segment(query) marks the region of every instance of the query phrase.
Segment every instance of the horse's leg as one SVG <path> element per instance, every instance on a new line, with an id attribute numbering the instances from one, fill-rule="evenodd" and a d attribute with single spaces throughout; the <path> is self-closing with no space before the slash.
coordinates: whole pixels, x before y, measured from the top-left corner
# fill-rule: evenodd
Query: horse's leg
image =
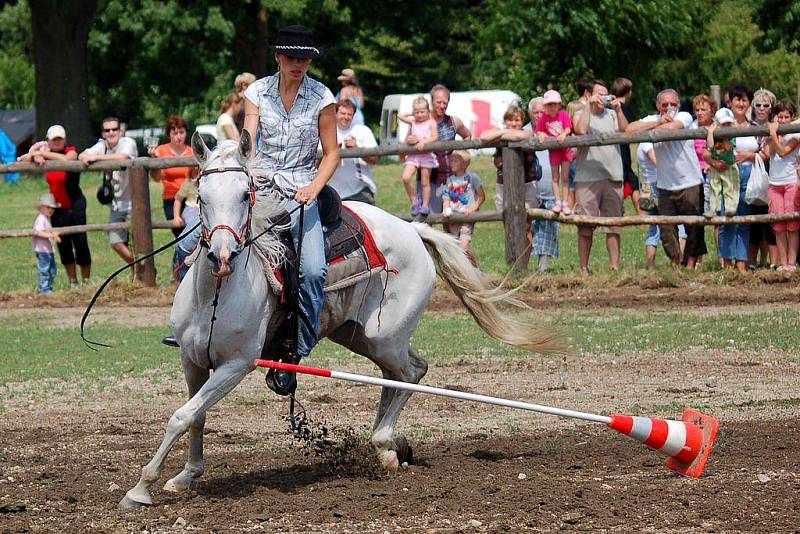
<path id="1" fill-rule="evenodd" d="M 220 366 L 194 396 L 173 414 L 168 423 L 164 439 L 153 458 L 142 470 L 142 475 L 136 486 L 128 491 L 118 505 L 123 508 L 136 508 L 147 505 L 153 505 L 150 493 L 150 487 L 159 479 L 165 458 L 178 439 L 187 431 L 198 418 L 204 416 L 206 411 L 217 402 L 227 395 L 253 369 L 250 359 L 246 362 L 236 362 Z"/>
<path id="2" fill-rule="evenodd" d="M 207 412 L 201 412 L 193 420 L 188 431 L 189 450 L 187 463 L 182 471 L 166 483 L 163 490 L 177 493 L 188 490 L 192 483 L 204 473 L 203 449 L 203 431 Z M 190 399 L 196 394 L 209 378 L 209 370 L 197 366 L 190 361 L 184 359 L 184 373 L 186 378 Z"/>
<path id="3" fill-rule="evenodd" d="M 396 470 L 401 462 L 409 459 L 409 447 L 406 438 L 400 434 L 395 434 L 394 427 L 404 407 L 412 393 L 408 391 L 391 388 L 383 388 L 382 395 L 382 402 L 385 392 L 388 396 L 388 403 L 383 410 L 383 415 L 373 430 L 371 441 L 384 468 L 392 471 Z M 407 356 L 403 357 L 382 359 L 379 355 L 373 359 L 381 368 L 386 378 L 412 383 L 417 383 L 423 378 L 427 371 L 427 362 L 419 356 L 409 344 L 406 349 Z"/>

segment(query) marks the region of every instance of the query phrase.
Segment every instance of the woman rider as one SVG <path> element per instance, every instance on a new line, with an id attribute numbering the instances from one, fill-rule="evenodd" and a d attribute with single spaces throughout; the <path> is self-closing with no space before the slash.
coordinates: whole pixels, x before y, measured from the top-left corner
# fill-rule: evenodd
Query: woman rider
<path id="1" fill-rule="evenodd" d="M 288 211 L 301 204 L 305 205 L 303 221 L 303 238 L 300 262 L 300 281 L 298 304 L 300 313 L 297 356 L 306 357 L 318 341 L 320 315 L 324 301 L 323 287 L 327 271 L 324 250 L 324 238 L 316 198 L 338 167 L 339 158 L 333 93 L 324 85 L 306 75 L 312 61 L 323 53 L 313 42 L 313 35 L 306 27 L 294 25 L 279 30 L 274 49 L 279 70 L 276 74 L 257 80 L 245 90 L 245 128 L 256 142 L 254 162 L 250 167 L 259 190 L 253 217 L 259 218 L 259 198 L 269 193 L 263 184 L 273 182 L 275 186 L 292 195 Z M 275 383 L 287 393 L 293 389 L 294 375 L 287 373 L 275 373 Z M 300 233 L 299 210 L 292 213 L 292 235 L 296 241 Z M 315 152 L 320 141 L 324 155 L 317 169 Z"/>

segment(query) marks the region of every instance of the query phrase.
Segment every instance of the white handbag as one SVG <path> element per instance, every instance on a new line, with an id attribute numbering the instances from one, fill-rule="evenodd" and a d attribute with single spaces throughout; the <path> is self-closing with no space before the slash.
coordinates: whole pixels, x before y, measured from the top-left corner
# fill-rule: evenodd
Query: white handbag
<path id="1" fill-rule="evenodd" d="M 745 194 L 745 202 L 748 204 L 761 206 L 768 205 L 768 194 L 769 178 L 763 160 L 757 152 L 755 157 Z"/>

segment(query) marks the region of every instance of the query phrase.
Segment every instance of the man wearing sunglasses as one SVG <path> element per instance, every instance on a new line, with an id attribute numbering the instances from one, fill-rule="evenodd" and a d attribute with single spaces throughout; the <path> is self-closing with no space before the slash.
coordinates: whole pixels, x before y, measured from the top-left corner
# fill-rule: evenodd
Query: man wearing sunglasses
<path id="1" fill-rule="evenodd" d="M 78 156 L 79 160 L 86 164 L 99 161 L 128 159 L 137 157 L 138 153 L 136 143 L 132 138 L 123 136 L 120 127 L 120 120 L 115 117 L 108 117 L 102 120 L 102 138 L 93 146 L 85 150 Z M 130 221 L 131 209 L 131 196 L 129 175 L 128 170 L 118 170 L 112 172 L 111 180 L 114 196 L 110 206 L 110 223 Z M 129 234 L 127 229 L 108 231 L 108 236 L 111 247 L 126 263 L 132 262 L 134 258 L 128 244 Z"/>

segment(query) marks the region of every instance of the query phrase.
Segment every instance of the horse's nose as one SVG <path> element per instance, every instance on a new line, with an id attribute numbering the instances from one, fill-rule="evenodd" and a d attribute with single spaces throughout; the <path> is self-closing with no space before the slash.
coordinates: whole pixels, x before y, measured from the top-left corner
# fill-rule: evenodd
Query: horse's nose
<path id="1" fill-rule="evenodd" d="M 212 265 L 211 271 L 213 275 L 223 277 L 232 274 L 233 270 L 233 265 L 232 261 L 237 253 L 224 250 L 218 255 L 213 249 L 208 252 L 207 257 Z"/>

